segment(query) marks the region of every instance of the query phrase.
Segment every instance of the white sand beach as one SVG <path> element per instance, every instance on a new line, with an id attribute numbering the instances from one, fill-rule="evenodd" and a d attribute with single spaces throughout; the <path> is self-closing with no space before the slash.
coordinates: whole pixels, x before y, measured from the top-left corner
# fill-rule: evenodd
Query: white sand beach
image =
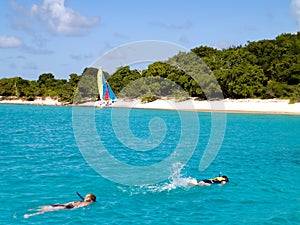
<path id="1" fill-rule="evenodd" d="M 152 109 L 165 110 L 186 110 L 193 111 L 216 112 L 233 112 L 256 113 L 288 114 L 300 114 L 300 103 L 289 104 L 289 100 L 273 99 L 242 99 L 236 100 L 232 99 L 228 99 L 213 101 L 200 101 L 192 99 L 184 101 L 179 101 L 167 99 L 160 99 L 152 102 L 146 103 L 141 103 L 139 99 L 133 100 L 128 100 L 118 99 L 118 101 L 113 104 L 113 107 L 126 108 Z M 65 105 L 65 103 L 59 102 L 58 99 L 53 99 L 49 97 L 45 98 L 38 97 L 33 101 L 27 101 L 19 99 L 11 100 L 0 100 L 0 103 L 7 104 L 18 104 L 41 105 L 58 106 Z M 95 102 L 88 102 L 80 105 L 81 106 L 86 106 L 91 107 L 95 106 Z"/>
<path id="2" fill-rule="evenodd" d="M 38 97 L 33 101 L 29 101 L 21 99 L 5 100 L 5 99 L 0 101 L 0 103 L 5 104 L 20 104 L 37 105 L 41 105 L 56 106 L 60 106 L 65 104 L 61 102 L 60 103 L 58 99 L 54 99 L 50 97 L 42 98 L 43 97 Z"/>
<path id="3" fill-rule="evenodd" d="M 259 113 L 266 113 L 289 114 L 300 114 L 300 103 L 289 104 L 289 100 L 270 99 L 266 100 L 256 99 L 247 99 L 237 100 L 227 99 L 215 101 L 204 101 L 190 100 L 179 102 L 172 100 L 164 100 L 160 99 L 149 103 L 142 103 L 138 100 L 131 101 L 119 100 L 114 104 L 114 107 L 153 109 L 181 110 L 203 111 L 224 112 L 236 112 Z"/>

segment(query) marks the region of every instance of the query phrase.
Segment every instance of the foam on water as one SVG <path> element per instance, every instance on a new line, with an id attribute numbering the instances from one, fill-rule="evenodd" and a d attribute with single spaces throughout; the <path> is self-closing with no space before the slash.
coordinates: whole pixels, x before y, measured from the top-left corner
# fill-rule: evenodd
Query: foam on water
<path id="1" fill-rule="evenodd" d="M 172 169 L 173 173 L 170 176 L 167 182 L 161 185 L 147 186 L 148 189 L 160 192 L 163 191 L 170 191 L 174 189 L 181 188 L 188 188 L 192 187 L 191 182 L 194 183 L 198 181 L 194 178 L 190 177 L 182 177 L 185 176 L 181 173 L 184 168 L 185 165 L 184 165 L 180 163 L 175 163 L 172 165 Z"/>
<path id="2" fill-rule="evenodd" d="M 186 175 L 181 173 L 183 170 L 185 165 L 178 162 L 179 163 L 174 163 L 172 166 L 172 173 L 167 181 L 158 184 L 150 185 L 145 185 L 130 187 L 119 186 L 119 189 L 124 191 L 125 192 L 130 192 L 132 196 L 132 194 L 138 194 L 143 193 L 145 194 L 150 193 L 169 192 L 176 189 L 183 189 L 187 190 L 195 186 L 193 185 L 197 184 L 197 179 L 192 177 L 185 177 Z"/>

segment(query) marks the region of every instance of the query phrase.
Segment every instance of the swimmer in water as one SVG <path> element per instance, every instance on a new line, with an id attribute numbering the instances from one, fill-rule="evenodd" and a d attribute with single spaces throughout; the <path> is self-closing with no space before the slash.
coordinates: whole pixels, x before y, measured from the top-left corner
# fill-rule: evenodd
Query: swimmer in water
<path id="1" fill-rule="evenodd" d="M 36 215 L 41 214 L 48 212 L 51 212 L 61 210 L 71 209 L 75 208 L 84 207 L 89 205 L 94 202 L 96 202 L 96 196 L 93 194 L 88 194 L 83 198 L 83 201 L 75 201 L 62 204 L 55 204 L 47 206 L 42 206 L 40 210 L 38 212 L 31 214 L 25 214 L 24 217 L 25 218 Z M 81 197 L 80 194 L 79 196 Z"/>
<path id="2" fill-rule="evenodd" d="M 209 186 L 213 184 L 223 185 L 227 183 L 228 181 L 229 183 L 229 180 L 227 176 L 220 176 L 213 178 L 209 179 L 205 179 L 198 182 L 197 181 L 196 179 L 193 179 L 189 181 L 190 184 L 194 186 Z"/>

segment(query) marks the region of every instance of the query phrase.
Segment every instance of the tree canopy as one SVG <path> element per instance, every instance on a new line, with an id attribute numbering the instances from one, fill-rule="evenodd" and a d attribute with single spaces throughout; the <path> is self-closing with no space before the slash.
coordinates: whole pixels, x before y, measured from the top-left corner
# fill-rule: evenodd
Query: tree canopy
<path id="1" fill-rule="evenodd" d="M 158 97 L 165 96 L 190 96 L 202 99 L 210 99 L 223 97 L 236 99 L 243 98 L 288 98 L 293 102 L 300 101 L 300 32 L 293 34 L 282 34 L 272 40 L 264 40 L 249 42 L 244 46 L 233 46 L 229 48 L 220 50 L 215 48 L 204 46 L 199 46 L 186 53 L 181 52 L 164 62 L 155 62 L 149 65 L 147 69 L 140 71 L 135 69 L 131 70 L 129 66 L 120 67 L 112 74 L 105 73 L 106 79 L 117 96 L 133 98 L 148 96 L 154 96 Z M 20 77 L 0 79 L 0 96 L 13 96 L 33 101 L 36 96 L 57 98 L 61 101 L 71 103 L 97 99 L 97 68 L 85 68 L 81 75 L 69 74 L 69 80 L 63 79 L 55 79 L 54 75 L 50 73 L 41 74 L 36 81 L 26 80 Z"/>

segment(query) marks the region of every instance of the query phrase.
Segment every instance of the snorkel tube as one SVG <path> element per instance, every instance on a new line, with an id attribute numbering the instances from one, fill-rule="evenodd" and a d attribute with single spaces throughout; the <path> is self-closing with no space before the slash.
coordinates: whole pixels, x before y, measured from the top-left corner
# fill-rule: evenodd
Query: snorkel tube
<path id="1" fill-rule="evenodd" d="M 84 201 L 84 197 L 81 196 L 79 192 L 76 192 L 76 193 L 80 198 L 83 202 Z"/>

